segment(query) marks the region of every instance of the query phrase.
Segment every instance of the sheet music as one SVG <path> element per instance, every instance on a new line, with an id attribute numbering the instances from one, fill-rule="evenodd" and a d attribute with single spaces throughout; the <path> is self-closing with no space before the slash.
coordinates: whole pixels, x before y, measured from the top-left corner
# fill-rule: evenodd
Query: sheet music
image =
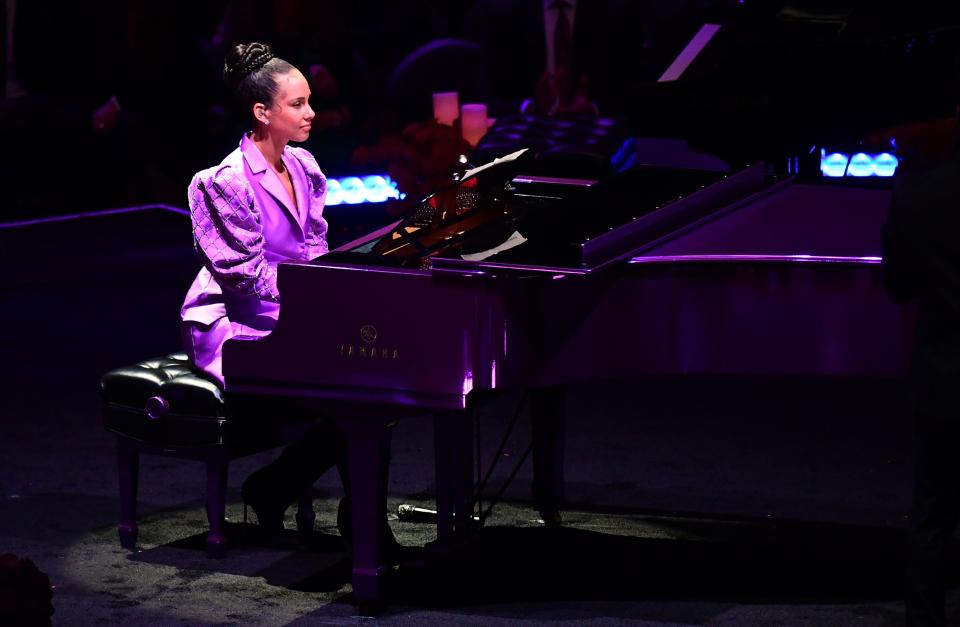
<path id="1" fill-rule="evenodd" d="M 480 172 L 497 165 L 511 161 L 516 159 L 529 149 L 525 148 L 513 153 L 497 158 L 490 162 L 481 166 L 476 167 L 465 172 L 461 179 L 461 182 L 468 180 Z"/>
<path id="2" fill-rule="evenodd" d="M 489 250 L 473 253 L 461 255 L 461 258 L 468 261 L 481 261 L 496 254 L 520 245 L 528 240 L 515 230 L 514 233 L 505 241 L 501 244 Z"/>

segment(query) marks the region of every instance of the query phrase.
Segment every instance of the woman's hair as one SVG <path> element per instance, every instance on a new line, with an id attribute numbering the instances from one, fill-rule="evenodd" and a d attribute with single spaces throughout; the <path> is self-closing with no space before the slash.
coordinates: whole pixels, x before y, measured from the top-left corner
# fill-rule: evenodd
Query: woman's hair
<path id="1" fill-rule="evenodd" d="M 248 115 L 252 115 L 252 107 L 257 102 L 271 105 L 279 90 L 276 81 L 276 76 L 296 69 L 291 64 L 275 56 L 270 46 L 256 42 L 235 45 L 226 55 L 223 76 L 224 80 Z"/>

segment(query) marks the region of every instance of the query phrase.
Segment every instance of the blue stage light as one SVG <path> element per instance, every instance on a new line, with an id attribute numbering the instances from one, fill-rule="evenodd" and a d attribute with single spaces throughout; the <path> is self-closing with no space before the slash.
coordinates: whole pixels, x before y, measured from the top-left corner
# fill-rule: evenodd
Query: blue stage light
<path id="1" fill-rule="evenodd" d="M 826 156 L 825 151 L 821 151 L 821 171 L 825 177 L 844 177 L 849 160 L 849 156 L 839 153 L 832 153 Z"/>
<path id="2" fill-rule="evenodd" d="M 345 204 L 378 203 L 393 199 L 401 199 L 405 196 L 397 190 L 397 185 L 388 175 L 370 175 L 362 178 L 354 176 L 337 179 L 331 178 L 327 180 L 327 193 L 326 206 Z"/>
<path id="3" fill-rule="evenodd" d="M 875 156 L 873 160 L 873 168 L 875 176 L 886 177 L 892 177 L 894 174 L 899 164 L 897 157 L 890 153 L 884 152 Z"/>
<path id="4" fill-rule="evenodd" d="M 854 177 L 867 177 L 873 175 L 873 161 L 872 157 L 863 152 L 859 152 L 852 155 L 847 170 L 847 175 Z"/>
<path id="5" fill-rule="evenodd" d="M 893 177 L 899 164 L 898 158 L 890 152 L 885 152 L 873 154 L 862 152 L 855 153 L 851 156 L 840 152 L 832 152 L 828 154 L 825 149 L 821 149 L 821 157 L 820 168 L 823 176 L 835 178 L 844 177 Z"/>

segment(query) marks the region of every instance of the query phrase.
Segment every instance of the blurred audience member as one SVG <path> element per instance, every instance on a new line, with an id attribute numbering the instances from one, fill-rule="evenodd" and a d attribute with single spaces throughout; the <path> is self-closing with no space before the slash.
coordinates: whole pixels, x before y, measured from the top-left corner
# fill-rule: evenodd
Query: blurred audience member
<path id="1" fill-rule="evenodd" d="M 17 161 L 9 161 L 9 150 L 0 172 L 7 202 L 5 217 L 26 217 L 52 203 L 67 204 L 80 208 L 94 204 L 84 190 L 102 188 L 112 178 L 95 166 L 105 147 L 98 137 L 111 131 L 117 116 L 117 102 L 110 87 L 113 65 L 107 62 L 115 42 L 109 20 L 113 8 L 108 0 L 93 0 L 85 4 L 38 0 L 7 0 L 5 8 L 5 98 L 0 105 L 0 144 L 17 147 Z M 50 151 L 85 155 L 61 172 L 61 185 L 52 187 L 45 183 L 46 173 L 32 165 L 43 162 Z M 72 197 L 64 196 L 65 189 L 73 192 Z"/>
<path id="2" fill-rule="evenodd" d="M 196 78 L 196 62 L 193 41 L 202 26 L 196 18 L 203 13 L 188 8 L 184 0 L 153 4 L 144 0 L 90 0 L 81 3 L 52 0 L 8 0 L 5 16 L 12 18 L 7 25 L 8 96 L 0 106 L 0 139 L 6 145 L 18 145 L 20 159 L 2 172 L 7 192 L 18 212 L 58 211 L 151 201 L 179 201 L 185 179 L 194 168 L 188 161 L 197 155 L 184 155 L 171 139 L 187 127 L 203 125 L 197 112 L 205 101 Z M 32 167 L 53 151 L 80 156 L 60 172 L 62 185 L 45 185 L 41 168 Z"/>
<path id="3" fill-rule="evenodd" d="M 402 3 L 391 0 L 367 0 L 363 2 L 345 3 L 345 12 L 350 29 L 350 38 L 361 51 L 370 64 L 377 83 L 383 85 L 399 61 L 412 51 L 434 39 L 457 36 L 461 19 L 470 0 L 447 0 L 440 2 L 429 0 L 406 0 Z"/>
<path id="4" fill-rule="evenodd" d="M 916 302 L 918 307 L 910 372 L 914 399 L 914 490 L 907 534 L 908 543 L 905 594 L 906 623 L 908 627 L 946 627 L 945 597 L 951 555 L 950 546 L 960 519 L 960 256 L 956 242 L 960 227 L 960 155 L 956 124 L 948 130 L 943 121 L 932 121 L 924 132 L 925 123 L 913 124 L 909 135 L 900 134 L 901 148 L 914 156 L 910 169 L 898 171 L 888 219 L 883 229 L 883 266 L 885 286 L 892 300 L 898 303 Z M 931 143 L 931 131 L 944 134 Z"/>
<path id="5" fill-rule="evenodd" d="M 203 19 L 207 16 L 187 0 L 167 0 L 161 3 L 144 0 L 127 0 L 118 11 L 122 36 L 118 55 L 110 61 L 120 70 L 112 86 L 121 108 L 116 131 L 112 136 L 114 167 L 127 175 L 129 199 L 134 202 L 164 202 L 175 204 L 182 202 L 182 190 L 192 173 L 208 161 L 213 151 L 215 120 L 210 119 L 211 109 L 217 93 L 203 77 L 199 62 L 199 40 L 204 29 L 210 26 Z M 202 139 L 195 142 L 197 149 L 185 152 L 174 138 L 185 135 Z"/>
<path id="6" fill-rule="evenodd" d="M 502 111 L 515 110 L 522 100 L 524 110 L 542 114 L 616 112 L 622 108 L 624 96 L 622 67 L 637 68 L 641 60 L 644 34 L 643 3 L 621 0 L 477 0 L 465 19 L 464 34 L 482 44 L 489 65 L 486 74 L 490 82 L 489 91 L 497 101 L 495 109 Z"/>

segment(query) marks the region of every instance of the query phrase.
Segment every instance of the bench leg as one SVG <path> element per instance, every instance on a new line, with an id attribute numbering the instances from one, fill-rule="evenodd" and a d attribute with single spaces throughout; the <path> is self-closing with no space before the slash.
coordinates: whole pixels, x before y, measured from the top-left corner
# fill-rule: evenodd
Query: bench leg
<path id="1" fill-rule="evenodd" d="M 138 535 L 138 527 L 136 523 L 136 513 L 139 467 L 139 452 L 135 445 L 126 438 L 117 437 L 117 454 L 119 485 L 120 514 L 118 530 L 121 546 L 132 551 L 136 547 Z"/>
<path id="2" fill-rule="evenodd" d="M 208 557 L 223 557 L 226 550 L 226 538 L 224 529 L 225 521 L 225 508 L 228 466 L 228 460 L 221 458 L 207 460 L 207 514 L 210 527 L 206 540 Z"/>

